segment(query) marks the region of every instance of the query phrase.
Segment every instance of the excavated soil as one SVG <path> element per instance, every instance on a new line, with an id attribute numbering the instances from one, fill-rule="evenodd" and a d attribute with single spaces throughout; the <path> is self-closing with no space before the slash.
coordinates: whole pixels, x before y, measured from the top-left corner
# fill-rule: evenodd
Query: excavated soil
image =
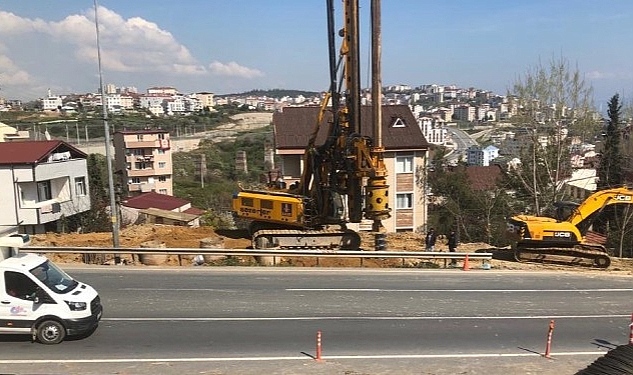
<path id="1" fill-rule="evenodd" d="M 121 247 L 128 248 L 153 247 L 179 248 L 222 247 L 232 249 L 246 249 L 251 245 L 247 232 L 238 230 L 228 231 L 215 231 L 209 227 L 192 228 L 177 226 L 155 225 L 137 225 L 126 227 L 120 231 L 119 242 Z M 611 268 L 605 270 L 557 265 L 526 263 L 519 263 L 513 260 L 511 250 L 507 248 L 496 248 L 484 243 L 467 243 L 458 245 L 457 252 L 493 252 L 493 258 L 489 263 L 492 269 L 513 270 L 549 270 L 604 273 L 633 274 L 633 259 L 612 258 Z M 428 268 L 445 268 L 447 263 L 443 260 L 385 259 L 333 258 L 293 257 L 277 259 L 275 264 L 283 266 L 312 267 L 316 266 L 327 267 L 372 267 L 376 268 L 395 267 Z M 112 247 L 112 233 L 69 234 L 49 233 L 32 236 L 32 246 L 72 247 Z M 424 235 L 410 232 L 387 233 L 387 250 L 396 251 L 424 251 Z M 86 263 L 113 264 L 112 255 L 56 254 L 52 253 L 47 255 L 55 262 L 66 263 L 82 262 Z M 206 257 L 205 262 L 210 265 L 257 265 L 257 261 L 252 257 Z M 193 256 L 169 256 L 158 261 L 154 260 L 155 264 L 185 266 L 193 264 Z M 374 246 L 374 237 L 369 233 L 361 233 L 363 250 L 372 250 Z M 138 264 L 142 262 L 131 255 L 122 253 L 121 258 L 128 264 Z M 449 251 L 446 245 L 441 239 L 436 247 L 436 251 Z M 470 261 L 470 268 L 478 268 L 482 265 L 481 261 Z"/>

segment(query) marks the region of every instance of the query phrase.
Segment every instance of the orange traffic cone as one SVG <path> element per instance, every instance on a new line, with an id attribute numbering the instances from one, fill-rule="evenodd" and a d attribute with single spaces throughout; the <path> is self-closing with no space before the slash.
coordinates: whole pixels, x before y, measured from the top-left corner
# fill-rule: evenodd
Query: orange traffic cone
<path id="1" fill-rule="evenodd" d="M 463 271 L 469 271 L 469 257 L 468 252 L 465 256 L 463 266 Z"/>

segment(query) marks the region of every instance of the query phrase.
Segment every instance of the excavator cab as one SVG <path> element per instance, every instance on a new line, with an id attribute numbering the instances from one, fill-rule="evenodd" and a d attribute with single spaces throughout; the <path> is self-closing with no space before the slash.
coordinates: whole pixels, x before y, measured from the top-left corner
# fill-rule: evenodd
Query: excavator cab
<path id="1" fill-rule="evenodd" d="M 559 221 L 567 221 L 578 208 L 580 204 L 575 202 L 567 201 L 560 201 L 554 203 L 554 213 L 553 217 Z"/>

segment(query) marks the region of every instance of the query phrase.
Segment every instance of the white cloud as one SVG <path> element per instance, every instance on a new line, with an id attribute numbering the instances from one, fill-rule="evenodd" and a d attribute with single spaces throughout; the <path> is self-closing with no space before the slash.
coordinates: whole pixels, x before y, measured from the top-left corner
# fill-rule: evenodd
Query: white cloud
<path id="1" fill-rule="evenodd" d="M 28 84 L 31 80 L 29 74 L 25 71 L 21 70 L 6 56 L 0 55 L 0 87 L 7 85 L 21 85 Z"/>
<path id="2" fill-rule="evenodd" d="M 188 50 L 174 38 L 172 34 L 159 28 L 156 24 L 137 17 L 125 19 L 116 13 L 104 7 L 99 7 L 99 26 L 102 61 L 104 70 L 116 72 L 158 72 L 180 74 L 199 74 L 204 71 L 204 67 L 198 63 Z M 88 11 L 83 15 L 72 15 L 59 22 L 50 24 L 50 34 L 58 40 L 68 41 L 75 45 L 77 49 L 75 53 L 77 57 L 86 62 L 94 62 L 97 58 L 97 51 L 95 45 L 94 11 Z"/>
<path id="3" fill-rule="evenodd" d="M 235 76 L 245 78 L 251 78 L 260 77 L 264 75 L 260 70 L 254 69 L 242 66 L 235 62 L 229 62 L 227 65 L 217 61 L 215 61 L 209 64 L 209 68 L 212 74 L 222 76 Z"/>
<path id="4" fill-rule="evenodd" d="M 46 23 L 42 20 L 38 19 L 34 20 L 29 19 L 20 17 L 12 13 L 4 11 L 0 11 L 0 35 L 5 35 L 18 34 L 26 32 L 33 31 L 43 28 Z"/>
<path id="5" fill-rule="evenodd" d="M 602 72 L 593 70 L 587 73 L 587 78 L 594 80 L 629 80 L 633 79 L 633 74 L 627 71 L 625 72 L 619 71 L 621 72 Z"/>
<path id="6" fill-rule="evenodd" d="M 611 79 L 616 77 L 617 76 L 613 73 L 606 73 L 594 70 L 587 73 L 586 75 L 588 79 L 598 80 L 601 79 Z"/>
<path id="7" fill-rule="evenodd" d="M 97 52 L 94 8 L 81 13 L 69 15 L 58 21 L 26 18 L 0 9 L 0 82 L 4 95 L 21 95 L 41 87 L 53 87 L 58 89 L 83 90 L 95 87 L 94 74 L 97 61 Z M 121 84 L 136 85 L 147 83 L 138 80 L 155 81 L 158 76 L 160 81 L 200 83 L 200 77 L 211 76 L 253 79 L 264 75 L 261 71 L 243 66 L 236 62 L 222 63 L 215 61 L 207 65 L 198 61 L 186 46 L 177 40 L 169 31 L 161 29 L 159 25 L 139 17 L 124 18 L 114 11 L 100 6 L 98 16 L 102 67 L 106 77 L 117 77 Z"/>

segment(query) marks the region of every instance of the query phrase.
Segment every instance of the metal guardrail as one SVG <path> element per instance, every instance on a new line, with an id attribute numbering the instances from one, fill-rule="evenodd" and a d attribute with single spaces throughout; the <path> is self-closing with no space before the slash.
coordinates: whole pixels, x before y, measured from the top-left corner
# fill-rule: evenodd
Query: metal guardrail
<path id="1" fill-rule="evenodd" d="M 77 253 L 88 254 L 135 254 L 194 255 L 239 256 L 298 257 L 355 258 L 407 258 L 430 259 L 465 259 L 468 254 L 469 260 L 492 260 L 492 253 L 464 252 L 424 252 L 402 251 L 370 251 L 360 250 L 356 251 L 346 250 L 329 251 L 325 250 L 286 250 L 264 249 L 235 249 L 191 248 L 123 248 L 101 247 L 59 247 L 28 246 L 20 248 L 22 252 L 73 254 Z"/>

